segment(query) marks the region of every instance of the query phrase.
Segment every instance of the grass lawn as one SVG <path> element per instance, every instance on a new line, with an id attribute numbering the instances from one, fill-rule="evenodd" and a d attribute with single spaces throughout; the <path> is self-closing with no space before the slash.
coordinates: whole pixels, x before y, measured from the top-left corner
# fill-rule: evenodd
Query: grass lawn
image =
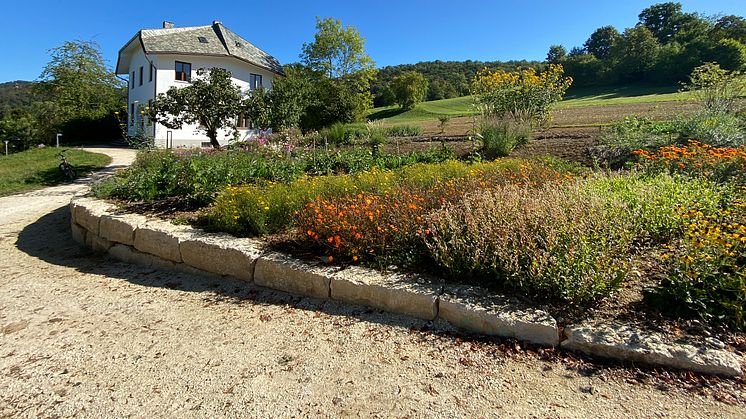
<path id="1" fill-rule="evenodd" d="M 687 92 L 679 92 L 677 87 L 644 86 L 640 85 L 630 85 L 628 86 L 593 88 L 571 89 L 564 100 L 557 105 L 554 109 L 566 109 L 593 106 L 636 104 L 683 101 L 691 99 L 691 94 Z M 396 106 L 379 107 L 372 110 L 367 118 L 371 120 L 383 119 L 387 124 L 408 123 L 436 119 L 440 116 L 445 115 L 455 118 L 474 115 L 473 101 L 471 96 L 461 97 L 420 103 L 414 109 L 403 112 Z"/>
<path id="2" fill-rule="evenodd" d="M 59 168 L 60 161 L 57 155 L 61 149 L 49 147 L 41 149 L 34 149 L 6 156 L 0 156 L 0 196 L 31 190 L 63 183 L 66 179 Z M 103 167 L 110 163 L 111 158 L 103 154 L 89 152 L 76 149 L 70 149 L 65 152 L 69 163 L 73 165 L 79 177 L 80 176 Z"/>

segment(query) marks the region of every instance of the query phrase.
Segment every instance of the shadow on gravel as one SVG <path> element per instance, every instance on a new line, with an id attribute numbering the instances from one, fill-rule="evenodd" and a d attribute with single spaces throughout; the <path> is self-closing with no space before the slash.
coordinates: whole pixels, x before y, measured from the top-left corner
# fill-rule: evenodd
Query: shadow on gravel
<path id="1" fill-rule="evenodd" d="M 320 311 L 330 315 L 341 316 L 352 316 L 360 320 L 420 330 L 431 330 L 432 322 L 416 319 L 406 316 L 388 313 L 375 309 L 341 303 L 331 300 L 323 300 L 307 297 L 303 297 L 263 288 L 238 280 L 226 277 L 208 276 L 200 276 L 127 264 L 90 251 L 74 242 L 71 237 L 69 207 L 65 205 L 45 215 L 20 231 L 15 246 L 21 251 L 51 264 L 72 267 L 80 272 L 121 279 L 137 285 L 172 289 L 186 292 L 203 293 L 206 305 L 216 303 L 270 305 L 287 305 L 297 309 L 312 311 Z"/>

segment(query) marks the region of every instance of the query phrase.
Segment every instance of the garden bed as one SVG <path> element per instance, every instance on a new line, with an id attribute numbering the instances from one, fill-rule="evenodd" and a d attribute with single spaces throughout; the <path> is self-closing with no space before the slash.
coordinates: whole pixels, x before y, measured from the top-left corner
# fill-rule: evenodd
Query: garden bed
<path id="1" fill-rule="evenodd" d="M 742 352 L 744 348 L 743 300 L 746 293 L 743 275 L 744 235 L 743 177 L 746 154 L 743 150 L 714 148 L 693 143 L 688 147 L 669 147 L 656 152 L 640 152 L 643 164 L 632 173 L 596 173 L 554 160 L 499 160 L 492 162 L 420 162 L 417 156 L 390 169 L 364 163 L 340 174 L 292 175 L 278 181 L 259 176 L 238 186 L 229 181 L 214 194 L 199 195 L 203 202 L 184 211 L 182 189 L 172 186 L 185 178 L 172 174 L 202 164 L 201 173 L 212 173 L 210 162 L 235 161 L 238 157 L 183 156 L 175 163 L 161 151 L 146 157 L 148 177 L 126 174 L 96 188 L 101 196 L 143 184 L 132 181 L 145 178 L 148 188 L 162 194 L 138 203 L 127 203 L 127 210 L 148 213 L 241 237 L 260 237 L 274 251 L 283 251 L 307 262 L 343 267 L 365 266 L 386 272 L 408 272 L 445 278 L 449 283 L 463 283 L 505 294 L 523 303 L 543 308 L 562 325 L 621 322 L 651 333 L 662 333 L 673 341 L 710 341 Z M 277 162 L 272 167 L 295 168 L 293 164 Z M 161 185 L 151 183 L 153 179 L 163 179 Z"/>

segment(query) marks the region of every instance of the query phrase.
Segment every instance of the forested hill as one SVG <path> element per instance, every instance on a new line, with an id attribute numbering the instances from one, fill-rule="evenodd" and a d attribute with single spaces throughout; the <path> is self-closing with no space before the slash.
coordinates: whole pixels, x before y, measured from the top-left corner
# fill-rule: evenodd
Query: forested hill
<path id="1" fill-rule="evenodd" d="M 31 89 L 34 83 L 33 82 L 17 80 L 19 81 L 0 83 L 0 110 L 21 107 L 29 105 L 32 101 L 31 94 Z"/>
<path id="2" fill-rule="evenodd" d="M 524 60 L 518 61 L 492 61 L 488 62 L 467 60 L 467 61 L 437 61 L 420 62 L 415 64 L 404 64 L 380 68 L 376 79 L 372 85 L 375 105 L 380 106 L 391 102 L 387 99 L 385 86 L 389 85 L 393 77 L 405 71 L 415 71 L 424 75 L 428 82 L 428 91 L 426 100 L 433 100 L 444 99 L 462 96 L 469 94 L 469 83 L 477 72 L 485 67 L 493 70 L 497 69 L 512 70 L 522 67 L 536 67 L 542 63 Z"/>

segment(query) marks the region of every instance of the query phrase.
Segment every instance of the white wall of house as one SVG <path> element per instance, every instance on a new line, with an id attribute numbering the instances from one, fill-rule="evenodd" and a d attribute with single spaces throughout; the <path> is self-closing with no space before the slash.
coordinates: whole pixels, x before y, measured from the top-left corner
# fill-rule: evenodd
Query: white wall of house
<path id="1" fill-rule="evenodd" d="M 189 85 L 189 82 L 176 80 L 175 67 L 176 61 L 191 63 L 191 75 L 193 79 L 197 76 L 197 69 L 219 67 L 231 72 L 233 81 L 244 93 L 249 91 L 250 74 L 262 75 L 262 86 L 266 89 L 271 89 L 274 73 L 232 57 L 199 56 L 168 54 L 153 54 L 146 57 L 139 45 L 132 53 L 131 65 L 128 73 L 130 78 L 135 74 L 134 87 L 130 79 L 128 109 L 132 110 L 132 104 L 137 110 L 141 106 L 145 106 L 160 93 L 166 93 L 170 87 L 182 88 Z M 159 124 L 151 124 L 136 111 L 135 122 L 129 124 L 129 135 L 135 135 L 141 127 L 145 128 L 145 133 L 155 139 L 156 146 L 167 147 L 167 137 L 172 148 L 205 146 L 209 141 L 203 130 L 198 129 L 198 125 L 184 125 L 181 129 L 173 130 Z M 233 140 L 233 132 L 229 130 L 221 130 L 218 134 L 218 139 L 222 146 Z M 257 130 L 239 129 L 239 140 L 245 140 L 257 134 Z M 153 63 L 155 69 L 152 83 L 149 77 L 149 61 Z M 143 82 L 140 86 L 139 68 L 143 66 Z"/>

